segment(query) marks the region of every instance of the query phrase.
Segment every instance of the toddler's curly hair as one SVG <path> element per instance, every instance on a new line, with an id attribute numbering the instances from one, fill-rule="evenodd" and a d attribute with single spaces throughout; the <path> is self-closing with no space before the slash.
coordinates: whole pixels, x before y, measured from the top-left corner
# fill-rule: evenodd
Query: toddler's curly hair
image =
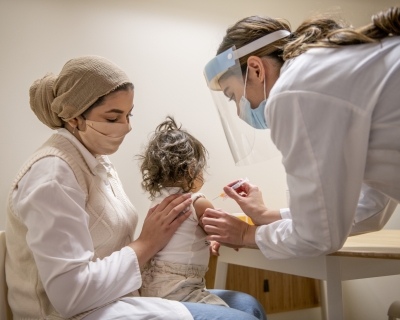
<path id="1" fill-rule="evenodd" d="M 202 178 L 201 173 L 205 170 L 207 163 L 208 152 L 200 142 L 180 126 L 178 127 L 173 117 L 168 116 L 165 121 L 158 125 L 145 150 L 142 154 L 138 156 L 143 180 L 141 184 L 142 188 L 149 193 L 151 200 L 155 198 L 162 188 L 174 185 L 180 185 L 184 192 L 189 192 L 194 186 L 194 181 L 199 178 Z"/>

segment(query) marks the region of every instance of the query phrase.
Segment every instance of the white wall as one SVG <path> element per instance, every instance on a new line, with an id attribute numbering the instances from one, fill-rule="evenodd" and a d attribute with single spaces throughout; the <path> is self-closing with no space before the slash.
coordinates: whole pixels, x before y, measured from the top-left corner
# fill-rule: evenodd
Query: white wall
<path id="1" fill-rule="evenodd" d="M 338 12 L 357 27 L 369 23 L 371 14 L 398 3 L 394 0 L 319 0 L 303 0 L 272 1 L 252 0 L 243 1 L 219 0 L 186 1 L 182 0 L 157 1 L 153 0 L 140 1 L 116 0 L 112 1 L 90 0 L 83 1 L 73 0 L 56 1 L 46 0 L 0 0 L 0 148 L 1 152 L 0 175 L 0 230 L 5 228 L 5 207 L 8 191 L 16 173 L 28 156 L 46 140 L 52 131 L 40 123 L 30 110 L 28 91 L 33 81 L 48 72 L 58 73 L 65 62 L 74 57 L 91 54 L 104 56 L 119 65 L 131 78 L 135 86 L 135 107 L 132 120 L 133 129 L 112 159 L 118 170 L 128 195 L 140 213 L 140 221 L 137 231 L 138 236 L 149 202 L 139 186 L 141 179 L 134 156 L 139 153 L 149 134 L 167 114 L 171 114 L 205 145 L 210 154 L 210 164 L 208 180 L 202 191 L 210 197 L 217 195 L 224 184 L 238 178 L 246 176 L 261 188 L 268 206 L 277 208 L 286 205 L 285 191 L 286 187 L 284 171 L 279 159 L 250 167 L 235 167 L 210 95 L 201 70 L 215 52 L 227 27 L 242 17 L 255 14 L 287 18 L 294 28 L 305 18 L 318 11 Z M 400 277 L 389 277 L 383 280 L 367 280 L 362 285 L 349 283 L 345 287 L 347 319 L 384 319 L 388 304 L 393 300 L 400 297 Z M 220 201 L 214 204 L 235 212 L 239 208 L 231 201 Z M 388 224 L 393 228 L 400 229 L 399 211 Z M 360 299 L 367 300 L 379 302 L 364 304 Z M 372 291 L 364 290 L 366 285 L 374 286 Z"/>

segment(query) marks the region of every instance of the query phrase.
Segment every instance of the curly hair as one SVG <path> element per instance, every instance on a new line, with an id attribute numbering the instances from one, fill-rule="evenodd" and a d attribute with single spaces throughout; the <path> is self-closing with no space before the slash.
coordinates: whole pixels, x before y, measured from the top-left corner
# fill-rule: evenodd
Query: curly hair
<path id="1" fill-rule="evenodd" d="M 151 200 L 155 198 L 162 188 L 170 186 L 180 186 L 184 192 L 188 192 L 193 189 L 195 180 L 199 179 L 203 180 L 201 173 L 206 169 L 208 152 L 203 145 L 199 141 L 186 131 L 178 127 L 173 117 L 168 116 L 165 121 L 158 125 L 143 154 L 138 155 L 143 180 L 141 184 L 142 188 L 149 193 Z"/>

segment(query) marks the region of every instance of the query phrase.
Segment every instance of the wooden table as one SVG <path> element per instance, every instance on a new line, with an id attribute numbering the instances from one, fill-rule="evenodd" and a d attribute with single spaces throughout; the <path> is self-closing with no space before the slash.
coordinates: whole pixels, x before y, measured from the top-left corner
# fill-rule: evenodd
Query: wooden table
<path id="1" fill-rule="evenodd" d="M 225 288 L 228 264 L 233 264 L 291 274 L 323 280 L 322 285 L 322 319 L 331 320 L 344 320 L 342 293 L 342 281 L 385 276 L 400 274 L 400 230 L 381 230 L 381 231 L 350 237 L 339 251 L 330 255 L 311 258 L 280 260 L 269 260 L 257 249 L 241 249 L 237 252 L 225 247 L 221 247 L 216 269 L 215 288 L 221 289 Z"/>

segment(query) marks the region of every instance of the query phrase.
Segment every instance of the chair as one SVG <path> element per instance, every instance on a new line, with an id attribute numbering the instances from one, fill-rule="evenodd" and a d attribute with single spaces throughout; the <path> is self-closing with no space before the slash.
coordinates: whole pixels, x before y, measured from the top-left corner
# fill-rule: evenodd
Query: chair
<path id="1" fill-rule="evenodd" d="M 390 306 L 388 312 L 388 320 L 397 320 L 395 319 L 400 318 L 400 301 L 394 301 Z"/>
<path id="2" fill-rule="evenodd" d="M 12 320 L 13 319 L 12 315 L 7 299 L 7 286 L 5 278 L 5 266 L 6 246 L 5 231 L 0 231 L 0 319 L 8 320 Z"/>

